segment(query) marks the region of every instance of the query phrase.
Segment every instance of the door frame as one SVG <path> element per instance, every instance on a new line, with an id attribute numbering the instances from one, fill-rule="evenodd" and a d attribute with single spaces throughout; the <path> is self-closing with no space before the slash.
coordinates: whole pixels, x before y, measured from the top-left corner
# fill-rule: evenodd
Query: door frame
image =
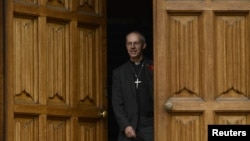
<path id="1" fill-rule="evenodd" d="M 4 90 L 4 58 L 4 45 L 5 47 L 4 40 L 4 34 L 5 18 L 4 14 L 5 12 L 4 1 L 0 1 L 0 8 L 1 6 L 0 15 L 1 18 L 0 23 L 0 140 L 2 140 L 4 141 L 4 136 L 5 130 L 4 132 L 5 126 L 4 122 L 5 116 L 5 109 L 4 111 L 5 106 L 4 101 L 5 103 Z"/>

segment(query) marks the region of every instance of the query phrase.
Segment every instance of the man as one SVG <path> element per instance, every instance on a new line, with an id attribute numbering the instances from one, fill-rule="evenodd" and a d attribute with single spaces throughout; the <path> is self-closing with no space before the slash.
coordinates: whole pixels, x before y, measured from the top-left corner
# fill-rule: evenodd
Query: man
<path id="1" fill-rule="evenodd" d="M 120 130 L 118 138 L 118 141 L 154 141 L 153 122 L 154 124 L 153 117 L 153 61 L 143 56 L 143 52 L 147 45 L 145 38 L 140 32 L 134 31 L 127 34 L 126 39 L 126 47 L 129 57 L 129 61 L 128 61 L 113 71 L 112 94 L 112 101 L 114 113 Z"/>

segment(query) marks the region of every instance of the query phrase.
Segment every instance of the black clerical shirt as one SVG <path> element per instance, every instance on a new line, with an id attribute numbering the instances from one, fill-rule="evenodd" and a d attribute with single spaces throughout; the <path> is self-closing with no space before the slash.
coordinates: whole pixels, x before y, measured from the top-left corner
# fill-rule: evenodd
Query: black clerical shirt
<path id="1" fill-rule="evenodd" d="M 138 109 L 138 113 L 139 117 L 141 116 L 148 117 L 152 117 L 153 115 L 153 103 L 152 94 L 150 94 L 149 85 L 145 78 L 145 65 L 142 60 L 139 64 L 132 63 L 133 65 L 134 73 L 136 73 L 136 75 L 134 75 L 134 81 L 136 81 L 138 76 L 139 81 L 141 81 L 142 82 L 138 84 L 138 88 L 136 90 L 137 96 Z M 135 87 L 136 89 L 136 84 L 135 83 Z"/>

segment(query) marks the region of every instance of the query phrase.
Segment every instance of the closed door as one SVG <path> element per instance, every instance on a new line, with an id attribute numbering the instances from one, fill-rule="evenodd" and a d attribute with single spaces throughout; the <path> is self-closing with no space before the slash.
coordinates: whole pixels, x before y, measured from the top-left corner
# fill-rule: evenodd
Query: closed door
<path id="1" fill-rule="evenodd" d="M 106 24 L 105 0 L 16 0 L 14 1 L 6 0 L 6 14 L 7 18 L 6 23 L 6 57 L 5 61 L 6 83 L 6 110 L 7 114 L 6 119 L 6 141 L 107 141 L 106 96 Z"/>
<path id="2" fill-rule="evenodd" d="M 207 125 L 212 124 L 250 124 L 250 82 L 250 73 L 249 69 L 250 63 L 250 53 L 249 34 L 250 32 L 249 17 L 250 2 L 243 0 L 182 0 L 154 0 L 154 33 L 155 87 L 155 137 L 156 141 L 207 141 Z"/>

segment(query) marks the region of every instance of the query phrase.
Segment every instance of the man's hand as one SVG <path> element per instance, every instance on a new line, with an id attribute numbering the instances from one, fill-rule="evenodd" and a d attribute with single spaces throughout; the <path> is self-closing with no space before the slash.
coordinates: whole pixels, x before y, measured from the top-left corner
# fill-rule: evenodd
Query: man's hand
<path id="1" fill-rule="evenodd" d="M 132 126 L 129 126 L 125 128 L 125 133 L 126 137 L 131 138 L 136 138 L 136 134 L 135 131 Z"/>

